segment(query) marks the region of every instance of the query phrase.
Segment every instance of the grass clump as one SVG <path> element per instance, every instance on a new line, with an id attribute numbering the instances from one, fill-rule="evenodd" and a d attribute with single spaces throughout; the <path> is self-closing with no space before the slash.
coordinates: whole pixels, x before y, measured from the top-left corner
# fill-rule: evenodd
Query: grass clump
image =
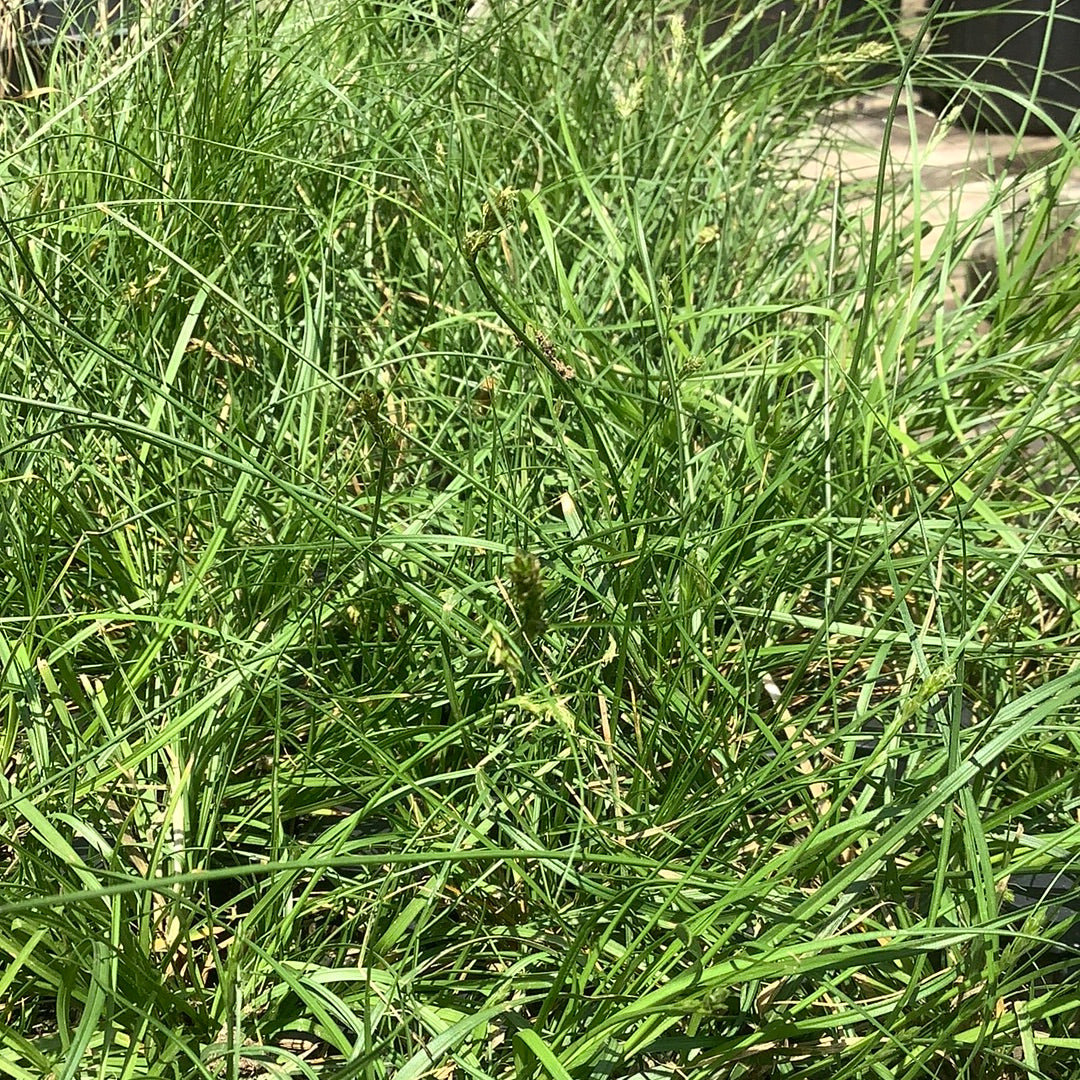
<path id="1" fill-rule="evenodd" d="M 335 4 L 201 12 L 178 42 L 138 44 L 51 70 L 49 96 L 4 105 L 0 456 L 3 462 L 0 951 L 0 1072 L 25 1076 L 960 1076 L 1067 1075 L 1077 1001 L 1068 923 L 1043 902 L 1016 914 L 1017 883 L 1042 873 L 1067 883 L 1077 845 L 1076 352 L 1067 297 L 1027 306 L 1006 275 L 995 295 L 946 315 L 942 305 L 965 239 L 956 223 L 930 258 L 885 214 L 871 244 L 857 191 L 805 180 L 791 152 L 823 105 L 858 86 L 837 26 L 825 20 L 742 64 L 680 23 L 594 5 L 499 7 L 478 21 L 441 8 Z"/>

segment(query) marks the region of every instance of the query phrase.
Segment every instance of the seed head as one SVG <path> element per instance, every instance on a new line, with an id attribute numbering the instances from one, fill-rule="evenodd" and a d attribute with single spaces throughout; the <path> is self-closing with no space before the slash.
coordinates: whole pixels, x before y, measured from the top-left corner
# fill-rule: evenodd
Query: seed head
<path id="1" fill-rule="evenodd" d="M 544 588 L 541 563 L 535 555 L 520 550 L 514 557 L 509 566 L 510 595 L 524 640 L 529 643 L 540 637 L 546 628 L 544 613 Z"/>

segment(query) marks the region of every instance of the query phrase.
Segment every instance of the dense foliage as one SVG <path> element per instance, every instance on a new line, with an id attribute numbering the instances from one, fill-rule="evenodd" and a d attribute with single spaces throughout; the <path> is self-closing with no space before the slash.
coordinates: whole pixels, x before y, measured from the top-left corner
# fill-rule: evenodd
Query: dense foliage
<path id="1" fill-rule="evenodd" d="M 486 17 L 385 3 L 204 10 L 184 32 L 57 60 L 42 76 L 51 92 L 3 103 L 0 562 L 0 1074 L 15 1078 L 325 1075 L 337 1077 L 981 1077 L 1073 1075 L 1079 994 L 1068 923 L 1017 902 L 1017 881 L 1067 882 L 1080 846 L 1077 542 L 1075 270 L 1033 283 L 1040 252 L 1032 242 L 976 302 L 953 305 L 952 282 L 976 225 L 956 221 L 920 250 L 919 188 L 805 179 L 802 161 L 829 137 L 815 120 L 887 52 L 855 47 L 827 17 L 752 56 L 654 10 L 495 2 Z M 1069 143 L 1044 172 L 1050 196 L 1076 162 Z"/>

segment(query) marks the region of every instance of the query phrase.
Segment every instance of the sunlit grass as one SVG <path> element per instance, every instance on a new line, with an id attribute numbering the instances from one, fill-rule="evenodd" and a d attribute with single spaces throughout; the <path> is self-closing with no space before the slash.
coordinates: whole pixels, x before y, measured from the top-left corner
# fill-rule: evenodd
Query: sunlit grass
<path id="1" fill-rule="evenodd" d="M 861 85 L 840 28 L 827 18 L 750 61 L 653 11 L 533 4 L 466 21 L 447 8 L 337 6 L 202 11 L 179 39 L 147 40 L 49 69 L 49 94 L 3 104 L 3 254 L 0 683 L 0 1071 L 6 1076 L 662 1077 L 1067 1076 L 1076 1051 L 1075 932 L 1044 906 L 1016 911 L 1017 882 L 1075 880 L 1078 739 L 1075 270 L 1034 288 L 1036 236 L 980 298 L 952 307 L 951 284 L 973 232 L 958 221 L 917 258 L 911 225 L 865 213 L 866 190 L 800 181 L 789 152 L 825 107 Z M 1049 191 L 1076 161 L 1067 145 Z"/>

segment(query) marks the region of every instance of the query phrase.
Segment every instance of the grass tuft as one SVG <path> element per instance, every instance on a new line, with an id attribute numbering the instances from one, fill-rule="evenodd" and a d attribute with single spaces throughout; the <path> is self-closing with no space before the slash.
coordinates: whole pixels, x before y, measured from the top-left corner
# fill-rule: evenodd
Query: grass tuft
<path id="1" fill-rule="evenodd" d="M 1073 268 L 1048 282 L 1036 273 L 1047 239 L 1037 226 L 990 286 L 959 306 L 944 303 L 975 226 L 955 220 L 920 250 L 919 181 L 874 195 L 854 183 L 806 180 L 801 161 L 822 109 L 864 85 L 899 46 L 857 44 L 831 16 L 739 54 L 739 18 L 711 45 L 675 12 L 593 4 L 497 3 L 478 18 L 449 5 L 328 3 L 202 7 L 180 35 L 151 34 L 48 66 L 48 93 L 2 103 L 0 337 L 0 865 L 0 1071 L 6 1076 L 660 1077 L 1068 1076 L 1074 1059 L 1078 716 L 1076 285 Z M 1066 141 L 1048 182 L 1044 225 L 1078 150 Z"/>

